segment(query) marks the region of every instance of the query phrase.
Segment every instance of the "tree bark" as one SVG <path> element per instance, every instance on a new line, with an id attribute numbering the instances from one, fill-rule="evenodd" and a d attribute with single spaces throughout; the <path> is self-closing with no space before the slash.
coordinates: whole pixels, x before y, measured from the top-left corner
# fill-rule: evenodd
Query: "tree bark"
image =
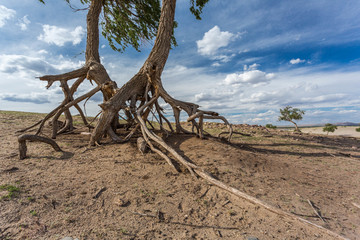
<path id="1" fill-rule="evenodd" d="M 103 0 L 92 0 L 91 3 L 87 16 L 87 32 L 86 53 L 85 52 L 86 63 L 88 63 L 91 61 L 94 61 L 98 63 L 100 63 L 99 51 L 98 52 L 99 44 L 99 16 L 101 12 L 102 8 Z"/>
<path id="2" fill-rule="evenodd" d="M 163 0 L 163 2 L 159 24 L 158 32 L 156 37 L 154 46 L 147 59 L 137 74 L 131 79 L 124 86 L 117 90 L 115 95 L 108 101 L 100 105 L 103 110 L 103 112 L 97 125 L 95 128 L 90 140 L 90 145 L 93 145 L 100 140 L 102 136 L 108 129 L 112 120 L 120 110 L 120 109 L 125 107 L 125 102 L 132 99 L 132 97 L 138 95 L 144 97 L 146 88 L 148 81 L 148 75 L 151 75 L 151 79 L 159 79 L 159 84 L 161 75 L 168 57 L 171 46 L 171 39 L 173 28 L 176 4 L 176 0 Z"/>
<path id="3" fill-rule="evenodd" d="M 297 132 L 301 132 L 296 123 L 295 122 L 290 120 L 290 122 L 292 122 L 295 126 L 295 131 Z"/>

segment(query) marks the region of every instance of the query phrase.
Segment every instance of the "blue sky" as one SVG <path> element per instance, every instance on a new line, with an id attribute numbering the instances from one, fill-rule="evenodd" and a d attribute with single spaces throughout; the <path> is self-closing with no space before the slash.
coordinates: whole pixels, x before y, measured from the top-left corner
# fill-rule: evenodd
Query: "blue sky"
<path id="1" fill-rule="evenodd" d="M 202 21 L 197 21 L 189 12 L 189 0 L 178 0 L 176 16 L 179 25 L 175 33 L 179 46 L 171 51 L 163 76 L 163 81 L 168 92 L 178 99 L 196 102 L 204 109 L 217 111 L 227 117 L 232 123 L 265 124 L 288 124 L 276 122 L 280 108 L 289 105 L 300 108 L 306 111 L 302 124 L 343 122 L 347 121 L 360 122 L 360 97 L 358 93 L 360 88 L 360 0 L 319 0 L 315 1 L 293 0 L 243 0 L 234 1 L 212 0 L 204 9 Z M 57 84 L 46 91 L 46 83 L 34 78 L 41 75 L 67 72 L 81 66 L 84 62 L 86 30 L 85 19 L 86 11 L 73 12 L 64 1 L 47 1 L 46 6 L 34 0 L 0 1 L 0 109 L 37 112 L 49 112 L 62 101 L 62 93 Z M 100 49 L 102 60 L 112 79 L 120 86 L 133 76 L 143 63 L 151 49 L 151 42 L 143 46 L 140 53 L 130 48 L 123 54 L 112 51 L 105 40 L 101 38 Z M 100 110 L 97 105 L 101 100 L 101 95 L 96 95 L 86 106 L 87 115 L 94 115 Z M 79 89 L 83 92 L 92 87 L 88 82 Z M 73 6 L 82 7 L 77 1 L 73 1 Z"/>

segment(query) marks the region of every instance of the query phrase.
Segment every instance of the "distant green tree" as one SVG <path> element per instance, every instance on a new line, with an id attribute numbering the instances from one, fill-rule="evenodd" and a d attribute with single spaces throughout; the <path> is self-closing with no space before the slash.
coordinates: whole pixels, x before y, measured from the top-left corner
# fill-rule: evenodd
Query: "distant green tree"
<path id="1" fill-rule="evenodd" d="M 330 132 L 334 132 L 337 128 L 337 126 L 329 123 L 327 123 L 323 129 L 323 132 L 327 132 L 327 136 L 329 133 Z"/>
<path id="2" fill-rule="evenodd" d="M 278 127 L 271 124 L 266 124 L 265 128 L 266 126 L 266 128 L 275 129 Z"/>
<path id="3" fill-rule="evenodd" d="M 280 110 L 280 115 L 278 119 L 278 121 L 288 121 L 294 124 L 295 126 L 295 131 L 300 132 L 301 132 L 296 123 L 294 120 L 302 120 L 303 116 L 305 113 L 306 112 L 297 108 L 294 108 L 290 106 L 286 106 L 285 108 L 281 109 Z"/>

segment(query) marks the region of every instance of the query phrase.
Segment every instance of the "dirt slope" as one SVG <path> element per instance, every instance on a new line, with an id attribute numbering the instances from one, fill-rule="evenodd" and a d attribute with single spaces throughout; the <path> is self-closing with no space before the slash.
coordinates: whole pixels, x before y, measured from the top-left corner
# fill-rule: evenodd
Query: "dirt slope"
<path id="1" fill-rule="evenodd" d="M 140 154 L 134 141 L 126 144 L 107 144 L 94 148 L 87 148 L 87 136 L 78 133 L 86 130 L 78 128 L 75 133 L 58 137 L 57 142 L 66 153 L 58 153 L 43 143 L 28 143 L 28 159 L 18 161 L 16 136 L 14 132 L 41 119 L 41 115 L 0 111 L 0 186 L 9 185 L 16 187 L 21 191 L 9 199 L 7 190 L 0 190 L 0 239 L 61 239 L 66 236 L 81 239 L 245 239 L 252 237 L 260 239 L 337 239 L 309 225 L 280 216 L 228 193 L 201 180 L 195 180 L 186 172 L 174 174 L 169 166 L 159 157 L 152 153 Z M 215 139 L 201 140 L 189 135 L 176 135 L 168 138 L 169 143 L 182 154 L 197 164 L 204 167 L 215 176 L 226 183 L 287 212 L 291 212 L 350 239 L 360 239 L 360 140 L 353 138 L 299 134 L 277 131 L 269 132 L 261 127 L 241 125 L 235 129 L 252 136 L 237 135 L 230 144 Z M 308 200 L 318 207 L 325 222 L 316 216 Z M 216 132 L 223 125 L 207 124 L 208 132 Z"/>

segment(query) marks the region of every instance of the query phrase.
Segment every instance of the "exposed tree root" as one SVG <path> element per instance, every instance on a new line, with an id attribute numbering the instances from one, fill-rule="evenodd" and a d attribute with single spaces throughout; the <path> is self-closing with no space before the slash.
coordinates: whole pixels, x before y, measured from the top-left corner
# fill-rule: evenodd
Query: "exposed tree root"
<path id="1" fill-rule="evenodd" d="M 47 115 L 44 119 L 23 131 L 39 125 L 36 135 L 23 135 L 18 138 L 19 144 L 20 159 L 26 158 L 26 140 L 39 141 L 49 144 L 57 151 L 62 151 L 54 140 L 39 136 L 46 121 L 52 120 L 52 138 L 56 138 L 58 134 L 71 130 L 72 126 L 72 119 L 69 108 L 74 106 L 79 112 L 86 126 L 88 123 L 77 103 L 91 97 L 97 92 L 102 90 L 104 102 L 98 106 L 103 110 L 100 118 L 92 132 L 89 145 L 99 145 L 104 135 L 109 136 L 114 142 L 123 143 L 129 140 L 140 128 L 143 137 L 150 149 L 166 160 L 174 171 L 178 171 L 169 155 L 186 168 L 194 178 L 200 177 L 213 184 L 255 204 L 259 205 L 277 214 L 312 225 L 333 236 L 342 237 L 328 230 L 293 215 L 272 207 L 261 201 L 235 189 L 214 178 L 202 168 L 188 161 L 156 134 L 147 127 L 150 112 L 156 117 L 161 131 L 174 132 L 172 125 L 162 112 L 157 99 L 161 98 L 172 107 L 175 120 L 175 132 L 195 134 L 200 138 L 204 138 L 203 123 L 205 119 L 220 120 L 224 122 L 228 129 L 227 141 L 230 141 L 233 133 L 232 127 L 226 119 L 215 112 L 199 110 L 199 105 L 175 99 L 168 94 L 162 86 L 161 75 L 169 54 L 173 32 L 176 0 L 167 0 L 163 1 L 158 31 L 153 48 L 143 66 L 136 75 L 120 88 L 111 80 L 104 67 L 100 62 L 99 49 L 99 16 L 102 10 L 104 1 L 94 0 L 90 5 L 87 17 L 87 46 L 85 56 L 86 63 L 82 68 L 63 74 L 42 76 L 40 80 L 48 82 L 47 89 L 56 81 L 60 81 L 65 97 L 62 103 Z M 73 97 L 79 86 L 86 78 L 91 82 L 94 81 L 97 85 L 93 90 L 75 99 Z M 122 118 L 127 122 L 123 125 L 127 133 L 126 137 L 120 137 L 116 132 L 119 125 L 118 121 L 120 111 L 126 115 Z M 192 131 L 188 131 L 181 126 L 180 119 L 181 110 L 188 114 L 187 121 L 192 123 Z M 63 112 L 65 116 L 65 124 L 59 131 L 58 120 Z M 67 81 L 78 78 L 70 88 Z M 169 131 L 167 131 L 164 122 L 166 122 Z"/>
<path id="2" fill-rule="evenodd" d="M 306 220 L 295 215 L 290 213 L 285 212 L 247 194 L 227 185 L 221 181 L 217 180 L 202 168 L 193 163 L 186 160 L 172 148 L 167 144 L 158 136 L 147 127 L 145 122 L 143 119 L 143 113 L 146 108 L 151 108 L 158 99 L 160 95 L 157 88 L 155 88 L 154 96 L 142 106 L 137 110 L 137 114 L 136 116 L 139 123 L 145 140 L 149 145 L 152 150 L 158 154 L 163 158 L 171 165 L 173 169 L 176 169 L 171 160 L 168 156 L 158 149 L 155 149 L 151 141 L 152 141 L 159 145 L 168 152 L 179 162 L 187 168 L 193 177 L 199 176 L 210 183 L 219 187 L 235 195 L 252 203 L 260 206 L 274 213 L 311 226 L 317 228 L 323 232 L 337 238 L 341 239 L 345 239 L 345 238 L 323 227 Z M 188 120 L 191 121 L 196 118 L 200 118 L 203 114 L 202 112 L 198 112 L 198 113 L 191 115 Z M 198 125 L 200 129 L 202 126 L 201 121 Z"/>
<path id="3" fill-rule="evenodd" d="M 54 140 L 44 137 L 36 135 L 25 134 L 18 137 L 19 147 L 19 158 L 21 159 L 25 159 L 26 157 L 27 150 L 26 141 L 37 141 L 46 143 L 50 145 L 54 148 L 55 151 L 62 152 L 61 148 L 58 145 Z"/>

